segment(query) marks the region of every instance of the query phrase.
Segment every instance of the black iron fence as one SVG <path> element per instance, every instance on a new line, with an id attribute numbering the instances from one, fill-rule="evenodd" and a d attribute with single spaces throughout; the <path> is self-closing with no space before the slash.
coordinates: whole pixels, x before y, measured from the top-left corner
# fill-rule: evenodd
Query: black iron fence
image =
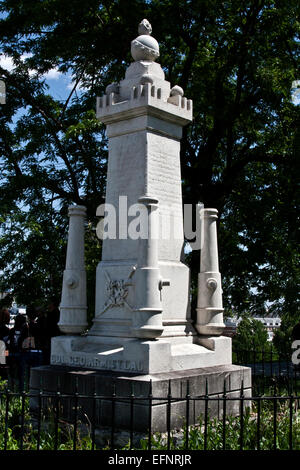
<path id="1" fill-rule="evenodd" d="M 265 350 L 257 348 L 247 349 L 239 349 L 233 350 L 233 363 L 245 366 L 250 367 L 252 371 L 252 379 L 253 391 L 257 394 L 264 394 L 269 387 L 276 384 L 277 389 L 289 395 L 291 393 L 297 394 L 299 392 L 300 382 L 300 366 L 292 362 L 292 358 L 293 350 L 288 350 L 284 352 L 277 352 L 273 347 L 271 343 L 269 349 Z"/>
<path id="2" fill-rule="evenodd" d="M 205 389 L 199 395 L 191 394 L 188 381 L 184 394 L 179 397 L 172 390 L 171 381 L 166 396 L 157 396 L 152 393 L 152 382 L 150 382 L 148 394 L 138 395 L 132 387 L 130 394 L 123 395 L 114 384 L 110 392 L 104 395 L 97 394 L 96 389 L 88 394 L 80 393 L 76 387 L 74 393 L 62 394 L 59 380 L 55 392 L 49 392 L 40 385 L 39 389 L 28 391 L 30 367 L 23 367 L 22 372 L 26 378 L 20 378 L 17 388 L 9 379 L 9 370 L 7 380 L 0 383 L 0 450 L 90 450 L 101 449 L 188 450 L 271 450 L 275 449 L 300 450 L 300 367 L 291 362 L 291 353 L 278 354 L 271 349 L 267 351 L 239 350 L 233 352 L 233 363 L 251 367 L 252 373 L 252 389 L 227 390 L 225 381 L 222 390 L 212 396 L 209 392 L 207 382 Z"/>
<path id="3" fill-rule="evenodd" d="M 42 389 L 32 392 L 13 392 L 4 387 L 0 392 L 0 450 L 87 450 L 106 449 L 183 450 L 271 450 L 279 449 L 300 450 L 300 396 L 293 394 L 283 396 L 279 394 L 275 383 L 269 394 L 257 396 L 246 393 L 242 386 L 240 390 L 227 392 L 225 382 L 223 391 L 215 396 L 209 396 L 207 386 L 204 395 L 190 396 L 188 384 L 185 398 L 173 396 L 170 381 L 168 396 L 158 397 L 152 395 L 152 383 L 150 382 L 148 396 L 137 396 L 132 388 L 131 394 L 126 396 L 119 395 L 114 384 L 111 395 L 88 395 L 80 394 L 76 391 L 72 394 L 61 394 L 58 387 L 57 393 L 46 392 Z M 153 423 L 152 414 L 155 406 L 164 402 L 165 432 L 157 432 Z M 130 418 L 125 430 L 115 424 L 120 401 L 126 404 Z M 145 432 L 136 433 L 136 424 L 140 420 L 139 405 L 142 401 L 148 408 L 148 421 Z M 185 413 L 182 417 L 182 426 L 174 429 L 172 422 L 173 415 L 177 413 L 176 404 L 184 402 Z M 101 425 L 101 406 L 109 404 L 109 413 L 105 425 Z M 197 420 L 191 424 L 191 411 L 196 409 L 200 410 Z"/>

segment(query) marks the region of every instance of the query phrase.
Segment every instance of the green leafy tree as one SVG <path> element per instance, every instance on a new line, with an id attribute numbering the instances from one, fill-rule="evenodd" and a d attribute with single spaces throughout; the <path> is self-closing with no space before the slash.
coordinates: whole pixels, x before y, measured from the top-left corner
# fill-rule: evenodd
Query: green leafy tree
<path id="1" fill-rule="evenodd" d="M 294 315 L 285 314 L 282 318 L 280 328 L 275 331 L 273 341 L 275 348 L 279 352 L 280 356 L 288 358 L 290 360 L 293 351 L 291 346 L 293 341 L 292 336 L 292 331 L 294 327 L 297 322 Z"/>
<path id="2" fill-rule="evenodd" d="M 261 321 L 248 317 L 244 317 L 238 325 L 236 334 L 233 340 L 233 345 L 238 348 L 243 349 L 253 350 L 256 348 L 264 349 L 268 343 L 268 334 L 266 328 Z"/>

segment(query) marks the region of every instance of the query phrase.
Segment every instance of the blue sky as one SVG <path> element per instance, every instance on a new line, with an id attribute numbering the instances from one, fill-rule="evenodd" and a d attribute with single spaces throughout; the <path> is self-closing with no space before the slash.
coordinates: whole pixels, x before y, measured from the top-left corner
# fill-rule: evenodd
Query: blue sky
<path id="1" fill-rule="evenodd" d="M 45 79 L 46 83 L 48 87 L 48 93 L 56 100 L 63 101 L 67 100 L 72 89 L 74 85 L 71 74 L 70 73 L 64 74 L 60 72 L 57 68 L 53 68 L 46 73 L 41 78 Z M 15 66 L 12 58 L 4 54 L 0 54 L 0 66 L 4 69 L 11 71 L 13 70 Z M 16 112 L 11 125 L 12 127 L 26 111 L 24 107 Z M 76 89 L 75 93 L 79 95 L 85 89 L 81 89 L 79 84 Z M 21 57 L 24 62 L 31 55 L 26 53 L 25 55 Z M 33 70 L 29 73 L 33 75 L 37 72 Z"/>
<path id="2" fill-rule="evenodd" d="M 49 92 L 55 99 L 60 100 L 66 100 L 73 86 L 72 81 L 72 77 L 68 74 L 63 74 L 55 68 L 47 72 L 44 76 L 49 87 Z M 1 54 L 0 57 L 0 66 L 8 71 L 12 71 L 14 67 L 14 64 L 11 57 Z M 25 61 L 28 56 L 29 55 L 25 55 L 21 58 Z M 32 74 L 36 73 L 33 69 Z M 79 86 L 78 92 L 80 92 L 80 88 Z"/>

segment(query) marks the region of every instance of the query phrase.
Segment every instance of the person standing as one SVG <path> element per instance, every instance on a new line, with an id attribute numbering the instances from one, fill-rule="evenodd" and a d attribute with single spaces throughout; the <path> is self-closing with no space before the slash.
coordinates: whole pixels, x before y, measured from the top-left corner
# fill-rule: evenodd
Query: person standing
<path id="1" fill-rule="evenodd" d="M 48 306 L 47 313 L 46 312 L 45 330 L 46 336 L 45 334 L 44 356 L 44 360 L 46 364 L 50 364 L 51 344 L 51 338 L 57 336 L 61 335 L 58 325 L 59 320 L 60 316 L 59 306 L 59 302 L 56 298 L 52 298 Z"/>
<path id="2" fill-rule="evenodd" d="M 9 353 L 7 362 L 9 367 L 9 378 L 11 382 L 12 387 L 16 386 L 21 392 L 24 384 L 23 379 L 24 375 L 23 370 L 23 351 L 22 346 L 24 341 L 28 336 L 27 317 L 23 314 L 18 314 L 15 319 L 14 326 L 10 329 L 7 344 L 8 349 Z"/>
<path id="3" fill-rule="evenodd" d="M 7 341 L 9 334 L 10 330 L 8 326 L 10 322 L 10 314 L 8 309 L 6 308 L 2 308 L 0 311 L 0 340 L 2 340 L 5 342 Z"/>
<path id="4" fill-rule="evenodd" d="M 47 317 L 47 326 L 48 334 L 51 338 L 55 336 L 61 335 L 58 325 L 59 320 L 60 316 L 59 305 L 59 301 L 55 298 L 53 298 L 49 304 L 48 306 Z"/>

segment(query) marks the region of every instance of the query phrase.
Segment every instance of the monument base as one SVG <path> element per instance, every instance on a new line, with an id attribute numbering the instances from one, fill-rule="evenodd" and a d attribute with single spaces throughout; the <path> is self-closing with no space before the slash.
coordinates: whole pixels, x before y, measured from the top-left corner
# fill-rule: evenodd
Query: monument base
<path id="1" fill-rule="evenodd" d="M 40 402 L 39 391 L 42 387 L 43 392 L 42 405 L 45 410 L 51 408 L 51 399 L 55 404 L 57 399 L 56 391 L 60 392 L 59 404 L 60 416 L 70 422 L 74 422 L 74 395 L 77 391 L 78 408 L 76 411 L 78 420 L 82 423 L 93 423 L 97 429 L 103 426 L 113 426 L 113 429 L 132 429 L 139 432 L 149 431 L 150 427 L 152 432 L 165 432 L 168 428 L 168 414 L 170 429 L 182 428 L 186 422 L 188 412 L 190 425 L 199 423 L 199 417 L 205 415 L 205 402 L 207 402 L 208 417 L 221 417 L 223 410 L 224 382 L 226 386 L 226 397 L 238 400 L 227 400 L 226 405 L 226 414 L 236 415 L 240 413 L 241 402 L 240 397 L 242 383 L 244 398 L 251 397 L 251 369 L 246 367 L 231 365 L 226 365 L 158 374 L 143 375 L 84 369 L 80 369 L 72 367 L 49 365 L 31 369 L 30 388 L 31 394 L 36 395 L 31 398 L 31 411 L 38 411 Z M 187 391 L 191 397 L 199 398 L 186 401 Z M 152 396 L 150 396 L 150 380 L 152 384 Z M 243 405 L 247 405 L 246 399 Z"/>
<path id="2" fill-rule="evenodd" d="M 104 337 L 90 336 L 60 336 L 52 339 L 51 350 L 51 364 L 71 366 L 103 370 L 111 370 L 120 372 L 140 374 L 152 374 L 173 372 L 205 367 L 210 367 L 222 365 L 228 365 L 232 363 L 231 338 L 222 336 L 218 337 L 191 336 L 171 337 L 145 341 L 135 338 Z"/>

